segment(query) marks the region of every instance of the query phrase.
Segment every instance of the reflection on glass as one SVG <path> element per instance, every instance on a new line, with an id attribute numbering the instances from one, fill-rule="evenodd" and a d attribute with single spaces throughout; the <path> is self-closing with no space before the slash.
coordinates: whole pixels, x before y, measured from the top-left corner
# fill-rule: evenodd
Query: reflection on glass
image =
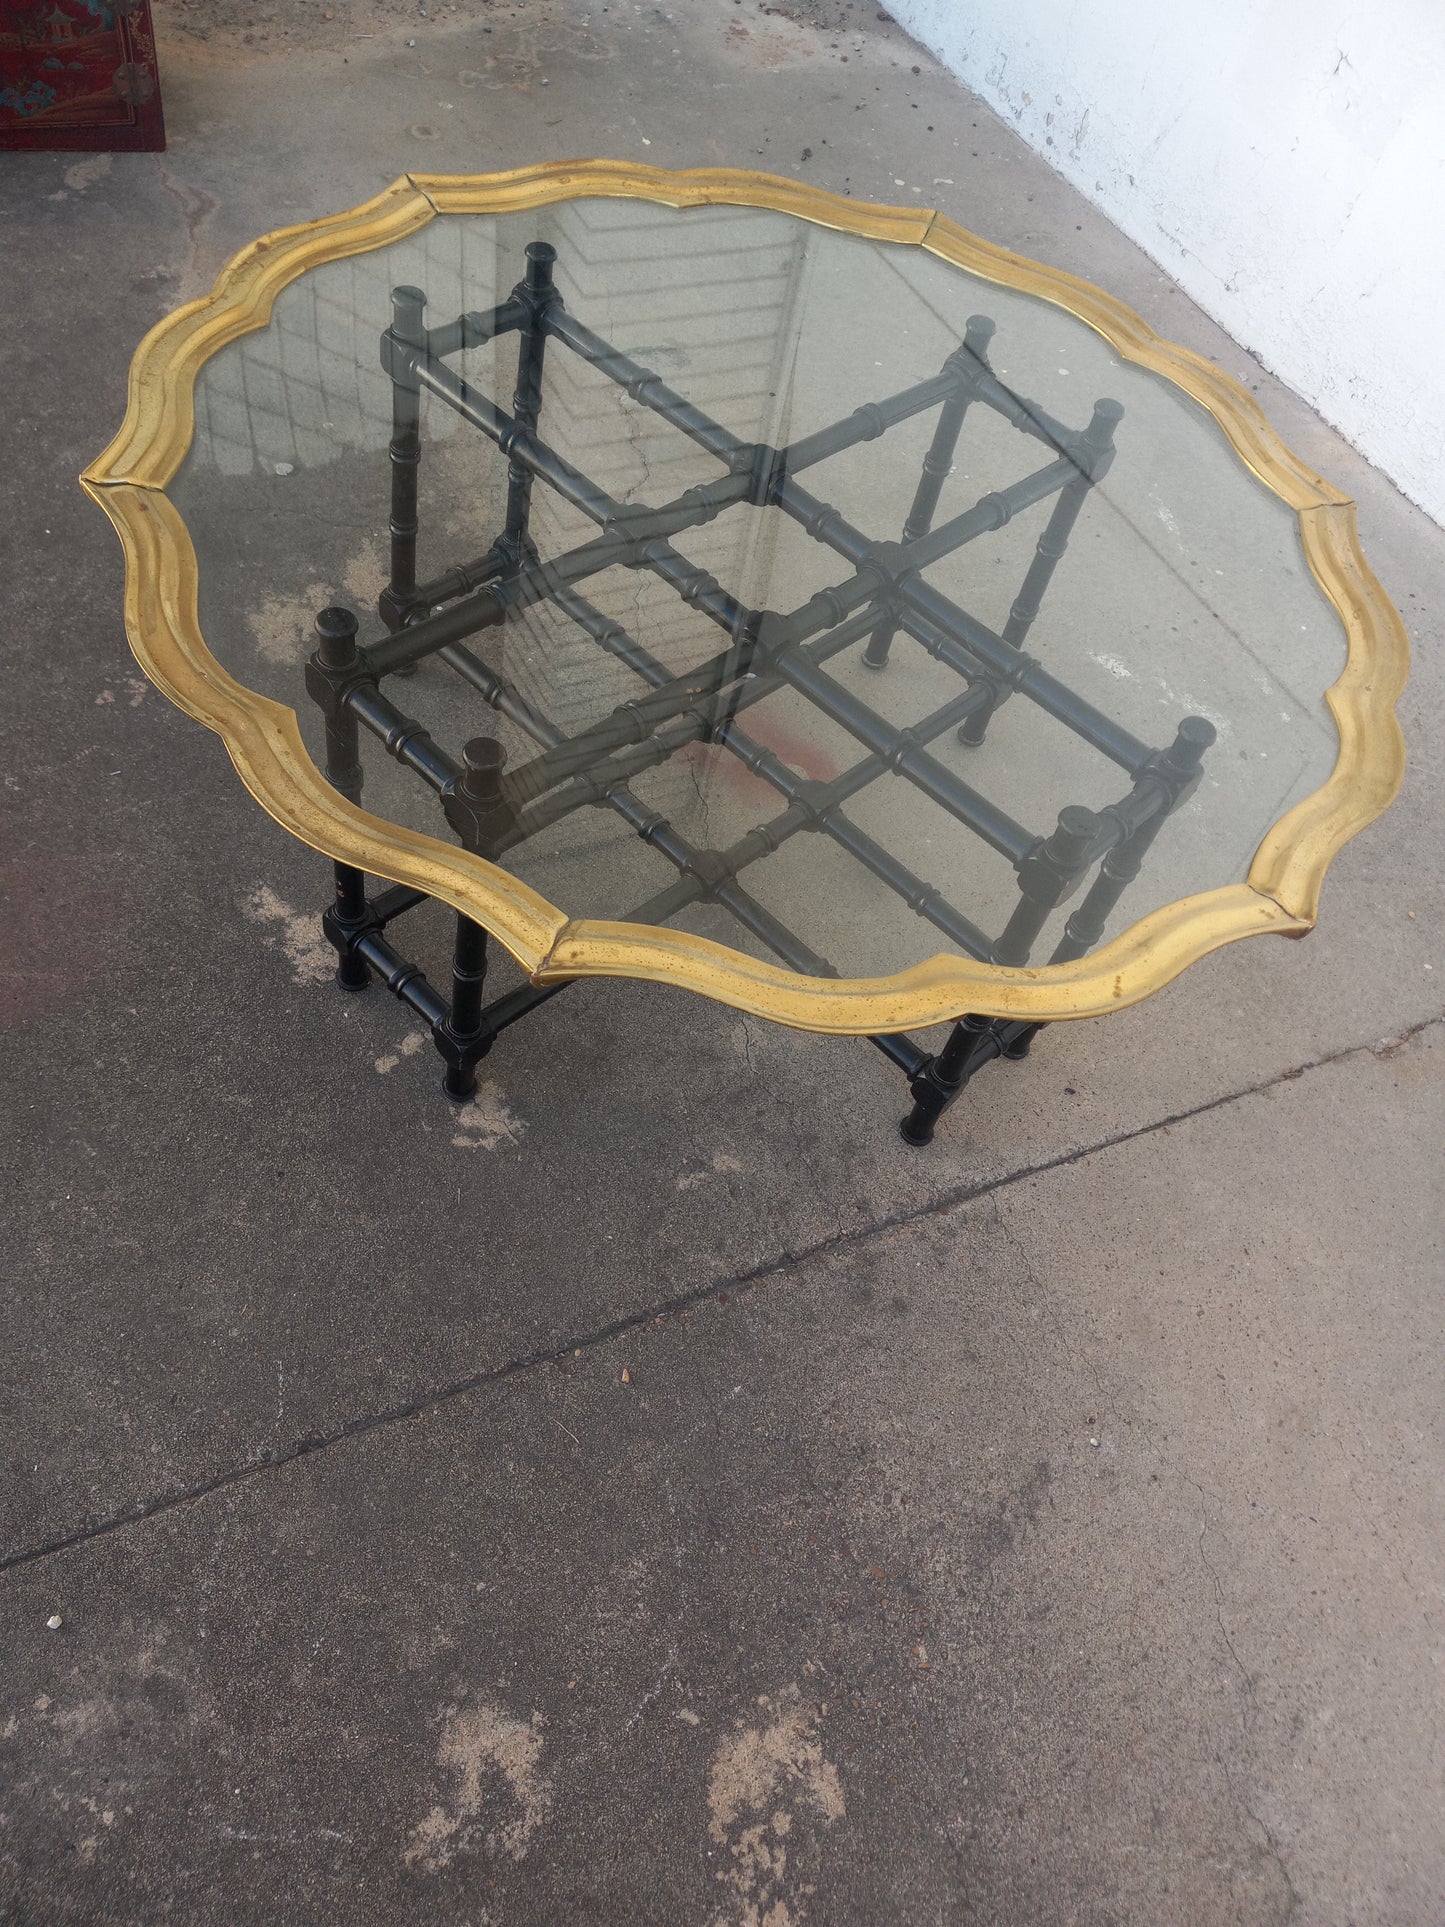
<path id="1" fill-rule="evenodd" d="M 667 921 L 805 970 L 884 975 L 945 949 L 1013 964 L 1075 954 L 1162 904 L 1242 878 L 1265 830 L 1329 775 L 1337 740 L 1322 694 L 1344 665 L 1345 635 L 1302 558 L 1294 513 L 1249 473 L 1205 412 L 1050 303 L 982 281 L 915 249 L 830 232 L 777 213 L 596 199 L 510 216 L 440 218 L 406 242 L 310 271 L 280 295 L 270 322 L 210 359 L 197 381 L 195 441 L 171 492 L 199 552 L 201 630 L 234 676 L 295 708 L 317 763 L 327 759 L 325 720 L 303 677 L 323 607 L 356 611 L 364 670 L 345 698 L 360 727 L 366 808 L 491 855 L 572 916 Z M 399 762 L 382 745 L 400 715 L 420 726 Z"/>

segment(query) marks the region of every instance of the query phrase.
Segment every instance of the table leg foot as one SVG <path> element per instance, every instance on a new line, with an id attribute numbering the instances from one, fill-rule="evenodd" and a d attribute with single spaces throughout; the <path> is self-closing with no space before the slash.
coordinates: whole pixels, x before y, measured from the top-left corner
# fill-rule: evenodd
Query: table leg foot
<path id="1" fill-rule="evenodd" d="M 477 1089 L 476 1065 L 488 1054 L 495 1039 L 495 1032 L 488 1028 L 477 1027 L 465 1035 L 459 1035 L 449 1019 L 433 1024 L 432 1033 L 433 1042 L 445 1061 L 446 1067 L 441 1086 L 448 1099 L 459 1104 L 471 1100 Z"/>
<path id="2" fill-rule="evenodd" d="M 955 1102 L 979 1067 L 1003 1053 L 1003 1036 L 995 1019 L 971 1014 L 958 1021 L 943 1049 L 925 1062 L 909 1082 L 914 1107 L 900 1122 L 900 1134 L 908 1144 L 921 1148 L 932 1141 L 938 1119 Z"/>
<path id="3" fill-rule="evenodd" d="M 467 1101 L 474 1096 L 477 1088 L 477 1080 L 474 1067 L 449 1064 L 442 1080 L 442 1088 L 448 1098 L 459 1103 Z"/>

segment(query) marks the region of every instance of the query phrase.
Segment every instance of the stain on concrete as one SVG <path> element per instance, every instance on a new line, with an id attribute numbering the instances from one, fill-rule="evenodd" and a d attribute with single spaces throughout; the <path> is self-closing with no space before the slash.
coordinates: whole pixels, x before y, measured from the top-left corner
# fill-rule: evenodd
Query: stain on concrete
<path id="1" fill-rule="evenodd" d="M 206 246 L 205 228 L 219 205 L 216 197 L 192 183 L 177 179 L 165 164 L 158 162 L 158 175 L 162 188 L 179 209 L 186 233 L 186 261 L 177 274 L 177 294 L 181 300 L 196 298 L 206 292 L 220 261 Z"/>
<path id="2" fill-rule="evenodd" d="M 379 1074 L 387 1075 L 395 1068 L 403 1057 L 410 1057 L 422 1050 L 428 1040 L 427 1032 L 413 1031 L 401 1040 L 393 1051 L 375 1060 L 375 1069 Z"/>
<path id="3" fill-rule="evenodd" d="M 108 152 L 91 156 L 68 167 L 63 176 L 66 188 L 79 193 L 83 193 L 101 180 L 110 172 L 112 160 Z"/>
<path id="4" fill-rule="evenodd" d="M 335 971 L 335 954 L 323 935 L 319 915 L 312 911 L 298 912 L 283 901 L 269 885 L 260 884 L 243 900 L 242 909 L 251 920 L 262 926 L 266 941 L 284 954 L 291 967 L 295 984 L 309 986 L 330 981 Z"/>
<path id="5" fill-rule="evenodd" d="M 268 596 L 258 603 L 254 611 L 248 611 L 247 620 L 260 656 L 275 662 L 293 662 L 310 654 L 314 620 L 318 611 L 335 599 L 326 583 L 315 581 L 296 594 Z"/>
<path id="6" fill-rule="evenodd" d="M 453 1145 L 464 1149 L 494 1151 L 504 1142 L 515 1142 L 525 1131 L 525 1124 L 511 1112 L 500 1086 L 494 1079 L 479 1083 L 476 1093 L 457 1113 Z"/>
<path id="7" fill-rule="evenodd" d="M 436 1765 L 452 1782 L 450 1801 L 437 1801 L 413 1830 L 404 1858 L 407 1864 L 429 1874 L 440 1873 L 459 1857 L 480 1851 L 521 1861 L 552 1807 L 552 1783 L 540 1770 L 544 1720 L 538 1711 L 528 1721 L 509 1715 L 488 1701 L 465 1707 L 448 1706 L 443 1715 Z"/>
<path id="8" fill-rule="evenodd" d="M 708 1168 L 680 1174 L 676 1180 L 676 1190 L 687 1191 L 709 1182 L 716 1176 L 742 1172 L 743 1166 L 739 1161 L 728 1154 L 720 1151 L 713 1155 Z"/>
<path id="9" fill-rule="evenodd" d="M 94 699 L 94 706 L 113 706 L 117 699 L 117 687 L 125 693 L 128 707 L 134 708 L 139 707 L 147 695 L 149 686 L 143 677 L 136 675 L 128 675 L 119 679 L 106 677 L 106 685 Z"/>
<path id="10" fill-rule="evenodd" d="M 800 1808 L 804 1820 L 831 1825 L 844 1815 L 844 1795 L 836 1766 L 826 1758 L 815 1733 L 822 1716 L 822 1705 L 805 1700 L 795 1682 L 776 1695 L 758 1698 L 762 1716 L 757 1725 L 741 1723 L 720 1742 L 714 1754 L 708 1780 L 709 1837 L 728 1853 L 728 1863 L 716 1873 L 729 1895 L 722 1919 L 736 1927 L 794 1927 L 807 1917 L 804 1903 L 815 1887 L 789 1870 L 790 1839 Z"/>

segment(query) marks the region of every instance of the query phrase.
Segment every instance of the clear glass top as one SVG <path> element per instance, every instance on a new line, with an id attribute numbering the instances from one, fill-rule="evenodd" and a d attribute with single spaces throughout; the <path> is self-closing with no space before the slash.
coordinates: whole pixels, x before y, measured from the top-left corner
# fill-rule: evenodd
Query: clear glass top
<path id="1" fill-rule="evenodd" d="M 1345 632 L 1304 561 L 1295 513 L 1246 469 L 1211 418 L 1171 383 L 1121 360 L 1087 325 L 1043 300 L 978 279 L 914 247 L 866 240 L 767 211 L 586 198 L 526 214 L 440 218 L 405 242 L 311 270 L 281 293 L 269 324 L 217 353 L 197 378 L 195 441 L 171 490 L 199 553 L 201 631 L 237 679 L 294 707 L 318 766 L 326 763 L 325 719 L 303 681 L 318 611 L 338 604 L 357 613 L 362 649 L 397 650 L 391 634 L 432 643 L 414 667 L 379 674 L 378 702 L 422 724 L 437 748 L 429 782 L 361 727 L 365 807 L 413 829 L 469 839 L 571 916 L 670 921 L 749 953 L 856 976 L 890 973 L 944 949 L 1020 963 L 1020 903 L 1038 883 L 1036 849 L 1070 805 L 1100 814 L 1068 846 L 1080 887 L 1022 932 L 1029 961 L 1048 962 L 1110 844 L 1127 835 L 1139 872 L 1101 921 L 1105 937 L 1172 900 L 1241 879 L 1266 829 L 1329 776 L 1338 740 L 1322 695 L 1345 663 Z M 1154 762 L 1190 717 L 1203 771 L 1193 788 Z M 403 318 L 389 376 L 381 352 L 398 286 L 423 292 L 425 336 Z M 414 570 L 388 523 L 407 520 L 406 476 L 419 490 Z M 464 746 L 485 737 L 506 753 L 500 794 L 479 750 L 464 778 Z M 540 355 L 540 403 L 534 432 L 518 359 Z M 542 242 L 531 303 L 510 299 Z M 377 609 L 396 571 L 390 626 Z"/>

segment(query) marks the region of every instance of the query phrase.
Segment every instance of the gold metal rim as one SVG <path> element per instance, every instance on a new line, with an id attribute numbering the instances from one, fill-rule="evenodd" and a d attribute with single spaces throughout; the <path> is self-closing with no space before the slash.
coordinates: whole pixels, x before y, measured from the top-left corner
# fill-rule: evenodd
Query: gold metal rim
<path id="1" fill-rule="evenodd" d="M 1314 926 L 1323 876 L 1338 849 L 1388 807 L 1403 779 L 1405 745 L 1393 710 L 1409 670 L 1404 625 L 1360 552 L 1353 503 L 1290 452 L 1244 387 L 1200 356 L 1158 337 L 1134 311 L 1091 284 L 990 244 L 934 212 L 861 203 L 765 174 L 720 168 L 673 172 L 608 160 L 564 161 L 473 178 L 409 174 L 355 210 L 279 230 L 250 244 L 223 269 L 210 293 L 169 315 L 145 336 L 132 361 L 126 415 L 116 438 L 79 479 L 116 528 L 126 556 L 126 623 L 131 646 L 146 675 L 183 710 L 219 733 L 249 790 L 278 822 L 316 850 L 432 894 L 481 921 L 540 983 L 597 975 L 665 981 L 797 1028 L 850 1035 L 903 1030 L 974 1012 L 1046 1022 L 1092 1015 L 1142 1000 L 1210 951 L 1263 931 L 1299 936 Z M 163 493 L 191 446 L 195 378 L 207 359 L 242 334 L 266 326 L 279 291 L 314 266 L 388 245 L 444 214 L 519 211 L 585 195 L 644 199 L 677 207 L 728 204 L 768 208 L 856 235 L 921 247 L 979 276 L 1044 298 L 1088 323 L 1125 358 L 1167 378 L 1213 415 L 1242 461 L 1297 513 L 1306 561 L 1346 628 L 1347 666 L 1326 695 L 1340 735 L 1332 776 L 1270 829 L 1243 882 L 1186 898 L 1146 916 L 1102 948 L 1073 964 L 1009 970 L 943 954 L 886 978 L 829 980 L 804 977 L 678 930 L 569 918 L 505 871 L 448 843 L 394 826 L 348 802 L 326 782 L 304 747 L 294 711 L 236 683 L 206 647 L 197 616 L 198 561 L 183 519 Z"/>

